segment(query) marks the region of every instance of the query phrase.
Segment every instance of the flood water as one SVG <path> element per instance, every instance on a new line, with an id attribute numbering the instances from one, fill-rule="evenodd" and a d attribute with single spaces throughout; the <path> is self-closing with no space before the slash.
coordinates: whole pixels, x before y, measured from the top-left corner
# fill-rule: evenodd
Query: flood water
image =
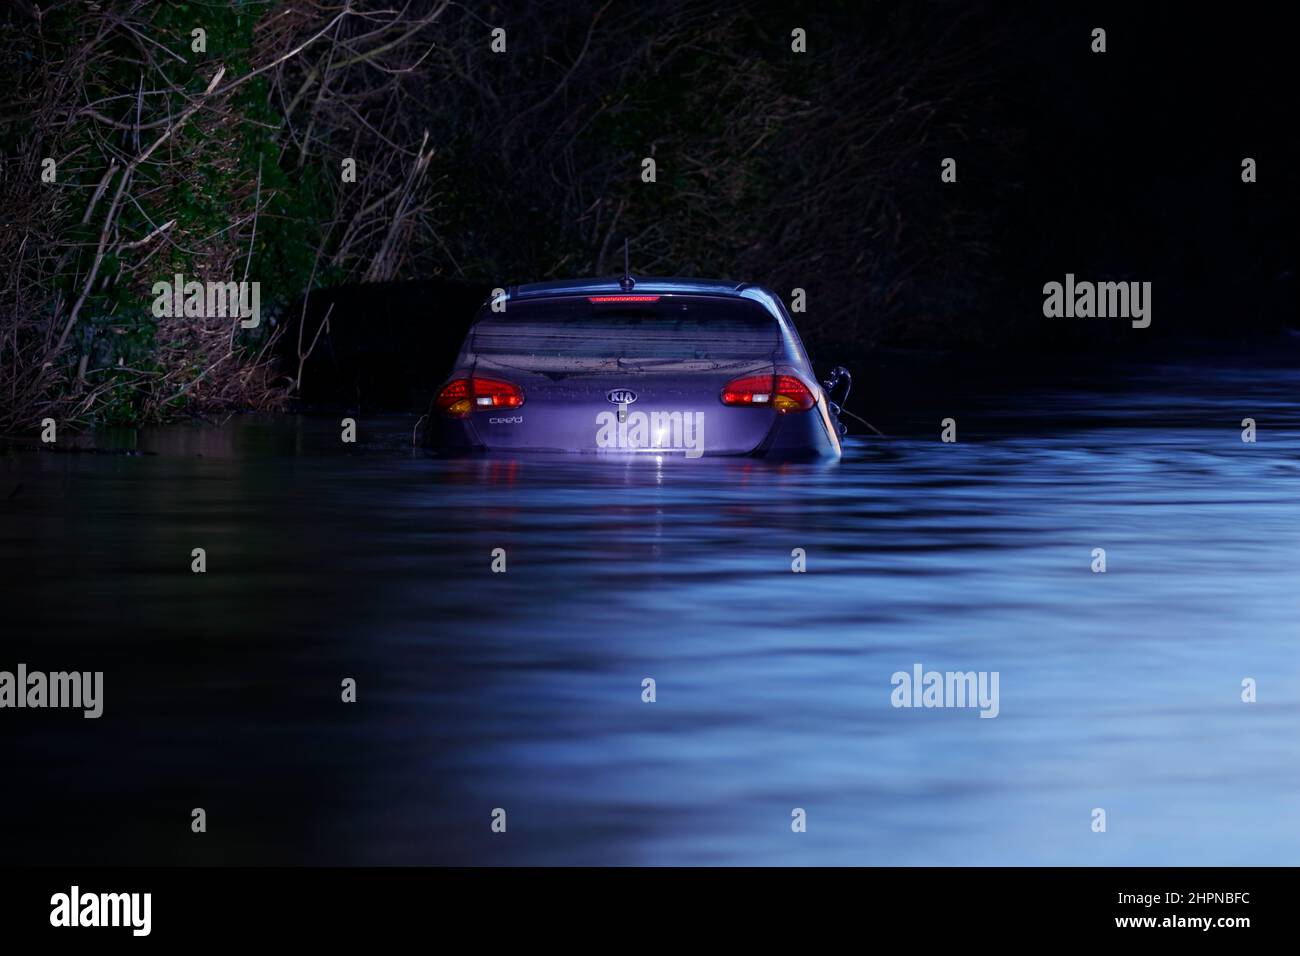
<path id="1" fill-rule="evenodd" d="M 0 862 L 435 864 L 1296 864 L 1300 841 L 1300 374 L 1283 364 L 1270 368 L 1143 366 L 1105 380 L 987 398 L 954 411 L 959 441 L 946 445 L 919 427 L 889 439 L 853 435 L 839 464 L 579 458 L 439 459 L 407 447 L 415 416 L 359 417 L 359 444 L 341 444 L 337 417 L 249 418 L 147 431 L 129 440 L 142 454 L 21 454 L 0 458 L 0 568 L 6 589 L 2 670 L 104 670 L 104 717 L 91 721 L 71 711 L 0 710 Z M 997 718 L 970 708 L 894 708 L 891 674 L 924 670 L 999 672 Z M 1241 442 L 1241 418 L 1257 419 L 1258 443 Z M 192 548 L 206 549 L 207 573 L 191 573 Z M 340 701 L 342 679 L 357 680 L 357 703 Z M 194 807 L 206 809 L 207 833 L 190 832 Z M 1093 549 L 1105 548 L 1107 573 L 1092 573 Z M 807 832 L 791 832 L 793 809 L 806 810 Z M 1242 702 L 1243 679 L 1256 680 L 1258 702 Z M 805 549 L 807 572 L 791 572 L 793 549 Z M 1094 807 L 1106 810 L 1106 833 L 1092 832 Z M 506 810 L 506 833 L 491 832 L 494 809 Z M 656 681 L 656 701 L 642 702 L 643 678 Z M 505 549 L 506 572 L 491 571 L 495 548 Z"/>

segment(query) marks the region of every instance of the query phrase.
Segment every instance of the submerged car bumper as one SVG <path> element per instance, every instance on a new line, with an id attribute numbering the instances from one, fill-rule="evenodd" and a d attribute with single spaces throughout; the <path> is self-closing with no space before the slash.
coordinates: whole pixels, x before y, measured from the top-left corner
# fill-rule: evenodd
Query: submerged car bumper
<path id="1" fill-rule="evenodd" d="M 757 431 L 750 420 L 766 414 L 758 409 L 721 409 L 709 411 L 662 411 L 639 409 L 617 422 L 615 409 L 608 410 L 603 425 L 594 421 L 580 429 L 561 427 L 561 413 L 528 406 L 512 412 L 477 412 L 464 419 L 451 419 L 431 413 L 425 432 L 425 444 L 435 450 L 457 453 L 525 453 L 540 452 L 621 456 L 666 455 L 688 458 L 736 456 L 838 458 L 842 454 L 838 425 L 822 399 L 808 412 L 772 416 Z M 636 427 L 644 423 L 650 426 L 638 434 Z M 556 427 L 545 427 L 554 414 Z"/>

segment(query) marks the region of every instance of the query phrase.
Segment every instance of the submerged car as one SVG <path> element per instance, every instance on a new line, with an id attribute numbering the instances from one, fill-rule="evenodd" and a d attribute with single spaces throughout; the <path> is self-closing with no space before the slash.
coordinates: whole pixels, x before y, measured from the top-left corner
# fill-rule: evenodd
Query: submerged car
<path id="1" fill-rule="evenodd" d="M 819 383 L 785 306 L 772 292 L 753 284 L 678 278 L 624 277 L 524 284 L 503 290 L 483 306 L 468 333 L 451 374 L 434 399 L 428 415 L 427 443 L 443 451 L 567 452 L 621 455 L 742 456 L 840 456 L 839 412 L 849 388 L 848 372 L 838 367 L 824 385 Z"/>

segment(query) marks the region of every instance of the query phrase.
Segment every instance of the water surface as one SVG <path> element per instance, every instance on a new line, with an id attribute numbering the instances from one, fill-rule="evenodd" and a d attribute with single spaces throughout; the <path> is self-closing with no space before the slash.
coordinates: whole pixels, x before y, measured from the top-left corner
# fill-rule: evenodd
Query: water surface
<path id="1" fill-rule="evenodd" d="M 407 447 L 414 416 L 360 417 L 360 444 L 341 445 L 336 418 L 251 419 L 147 431 L 129 440 L 143 455 L 45 454 L 0 458 L 0 567 L 6 590 L 2 668 L 105 670 L 105 716 L 96 722 L 63 712 L 1 711 L 0 862 L 410 864 L 1296 864 L 1300 855 L 1300 442 L 1295 371 L 1224 366 L 1132 368 L 1125 377 L 973 401 L 959 410 L 956 445 L 919 426 L 903 438 L 850 437 L 839 465 L 598 458 L 436 459 Z M 926 669 L 1000 672 L 1000 713 L 892 708 L 890 675 L 920 662 Z M 208 833 L 190 833 L 191 808 L 207 810 Z M 1240 419 L 1257 419 L 1259 442 L 1242 443 Z M 340 702 L 342 678 L 358 681 L 358 703 Z M 1258 681 L 1258 703 L 1241 702 L 1242 679 Z M 791 809 L 807 811 L 807 833 L 791 833 Z M 1107 810 L 1107 833 L 1091 832 L 1092 808 Z M 507 833 L 490 832 L 493 808 L 506 809 Z M 206 549 L 207 573 L 190 572 L 194 547 Z M 807 573 L 791 573 L 794 548 L 805 549 Z M 657 702 L 642 702 L 643 678 L 657 681 Z M 1097 547 L 1106 549 L 1107 573 L 1090 571 Z M 491 572 L 495 548 L 506 550 L 507 572 Z"/>

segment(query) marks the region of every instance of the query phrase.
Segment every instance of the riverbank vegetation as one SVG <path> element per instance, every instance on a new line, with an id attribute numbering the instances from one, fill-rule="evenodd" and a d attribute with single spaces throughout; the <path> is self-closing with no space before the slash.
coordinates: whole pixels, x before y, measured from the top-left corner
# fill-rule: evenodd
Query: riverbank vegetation
<path id="1" fill-rule="evenodd" d="M 809 290 L 811 331 L 833 340 L 878 335 L 894 318 L 953 315 L 977 293 L 978 260 L 992 227 L 957 208 L 926 212 L 940 155 L 975 132 L 964 125 L 982 93 L 968 66 L 979 51 L 957 22 L 939 25 L 901 8 L 880 16 L 882 43 L 832 45 L 834 16 L 849 17 L 850 6 L 800 22 L 759 10 L 700 3 L 629 5 L 544 2 L 485 12 L 434 0 L 391 7 L 333 2 L 208 4 L 130 0 L 117 3 L 18 3 L 5 14 L 0 68 L 7 96 L 0 208 L 8 225 L 0 239 L 0 429 L 15 429 L 48 417 L 75 423 L 132 423 L 229 408 L 276 407 L 294 392 L 293 368 L 278 374 L 268 348 L 305 291 L 339 283 L 443 277 L 491 284 L 614 271 L 626 236 L 639 272 L 735 276 Z M 199 282 L 259 281 L 263 321 L 247 331 L 225 316 L 155 317 L 151 287 L 178 274 Z M 792 52 L 791 27 L 805 28 L 818 58 Z M 657 161 L 656 182 L 641 179 L 646 156 Z"/>

